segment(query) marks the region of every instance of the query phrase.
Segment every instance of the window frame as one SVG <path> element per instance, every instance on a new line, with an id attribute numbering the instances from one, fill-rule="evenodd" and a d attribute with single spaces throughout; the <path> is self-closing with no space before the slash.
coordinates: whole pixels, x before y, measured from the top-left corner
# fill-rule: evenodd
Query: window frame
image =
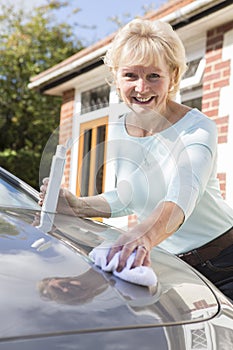
<path id="1" fill-rule="evenodd" d="M 95 176 L 96 156 L 97 136 L 98 128 L 104 125 L 106 129 L 105 132 L 105 143 L 103 159 L 103 170 L 102 187 L 102 191 L 104 191 L 105 184 L 106 168 L 107 141 L 108 137 L 108 123 L 109 117 L 106 116 L 86 122 L 80 123 L 79 136 L 78 162 L 77 174 L 76 189 L 76 195 L 78 196 L 82 195 L 81 192 L 83 178 L 82 180 L 82 167 L 84 148 L 84 139 L 85 131 L 92 130 L 91 144 L 90 151 L 90 163 L 89 174 L 84 175 L 89 177 L 89 181 L 87 195 L 90 196 L 95 194 Z"/>

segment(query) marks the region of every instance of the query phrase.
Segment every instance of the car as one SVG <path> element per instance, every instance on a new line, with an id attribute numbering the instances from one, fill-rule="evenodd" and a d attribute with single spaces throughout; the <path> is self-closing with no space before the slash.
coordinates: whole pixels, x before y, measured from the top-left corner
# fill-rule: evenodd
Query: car
<path id="1" fill-rule="evenodd" d="M 9 172 L 0 167 L 0 276 L 1 280 L 0 350 L 80 349 L 85 350 L 100 349 L 115 350 L 134 349 L 183 350 L 188 349 L 231 350 L 233 342 L 233 303 L 199 273 L 177 257 L 157 247 L 151 251 L 152 268 L 158 278 L 155 286 L 147 287 L 127 282 L 95 266 L 89 255 L 92 249 L 107 241 L 113 242 L 120 234 L 118 229 L 96 219 L 82 218 L 55 213 L 51 232 L 44 232 L 40 229 L 41 207 L 37 204 L 38 192 Z"/>

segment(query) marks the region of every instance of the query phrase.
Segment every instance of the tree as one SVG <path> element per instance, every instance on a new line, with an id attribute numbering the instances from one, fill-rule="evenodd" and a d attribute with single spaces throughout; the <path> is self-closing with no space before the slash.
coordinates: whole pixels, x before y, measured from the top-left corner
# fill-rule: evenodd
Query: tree
<path id="1" fill-rule="evenodd" d="M 28 88 L 28 84 L 31 77 L 60 62 L 83 48 L 82 43 L 74 37 L 72 28 L 68 25 L 63 23 L 57 23 L 54 16 L 61 7 L 68 6 L 68 2 L 56 1 L 48 1 L 48 5 L 36 7 L 29 13 L 21 9 L 17 9 L 13 6 L 1 4 L 0 0 L 1 9 L 0 20 L 0 165 L 4 167 L 30 184 L 34 187 L 38 187 L 38 175 L 41 156 L 46 143 L 50 135 L 59 124 L 60 106 L 61 102 L 60 98 L 41 94 Z"/>

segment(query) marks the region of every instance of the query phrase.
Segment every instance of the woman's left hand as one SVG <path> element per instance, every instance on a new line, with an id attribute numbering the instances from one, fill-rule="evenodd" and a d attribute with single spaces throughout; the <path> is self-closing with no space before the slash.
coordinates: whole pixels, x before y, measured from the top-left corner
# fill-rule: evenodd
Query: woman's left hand
<path id="1" fill-rule="evenodd" d="M 150 266 L 151 263 L 150 258 L 150 254 L 151 246 L 150 241 L 145 234 L 139 235 L 136 236 L 132 229 L 132 231 L 122 234 L 118 240 L 114 244 L 110 249 L 109 253 L 107 257 L 107 263 L 111 262 L 110 261 L 117 252 L 121 251 L 119 259 L 119 263 L 117 269 L 118 272 L 121 272 L 126 265 L 126 263 L 130 255 L 135 251 L 136 253 L 134 261 L 131 267 L 132 268 L 139 266 Z"/>

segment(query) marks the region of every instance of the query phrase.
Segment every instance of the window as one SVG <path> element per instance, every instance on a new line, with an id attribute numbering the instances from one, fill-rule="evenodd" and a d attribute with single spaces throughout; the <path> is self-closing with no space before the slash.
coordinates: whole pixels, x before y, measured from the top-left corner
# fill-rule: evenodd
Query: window
<path id="1" fill-rule="evenodd" d="M 81 94 L 81 114 L 87 113 L 101 108 L 107 107 L 109 104 L 110 85 L 105 84 L 96 88 L 86 91 Z"/>
<path id="2" fill-rule="evenodd" d="M 185 105 L 189 106 L 191 108 L 196 108 L 200 110 L 201 112 L 202 108 L 202 88 L 201 85 L 198 89 L 194 89 L 188 92 L 183 92 L 181 95 L 181 102 Z"/>
<path id="3" fill-rule="evenodd" d="M 200 111 L 202 108 L 202 79 L 204 71 L 205 65 L 205 59 L 201 58 L 198 58 L 193 60 L 188 63 L 188 68 L 181 82 L 180 87 L 181 102 L 186 105 L 192 108 L 198 108 Z"/>
<path id="4" fill-rule="evenodd" d="M 184 89 L 193 87 L 198 86 L 201 84 L 205 66 L 205 60 L 204 58 L 201 58 L 190 61 L 188 64 L 188 68 L 181 82 L 181 89 Z"/>
<path id="5" fill-rule="evenodd" d="M 105 165 L 106 143 L 108 123 L 108 117 L 104 117 L 80 125 L 79 155 L 78 164 L 78 170 L 77 189 L 76 191 L 78 196 L 87 196 L 99 194 L 103 192 L 104 188 Z"/>
<path id="6" fill-rule="evenodd" d="M 193 60 L 188 63 L 188 66 L 187 71 L 186 71 L 183 79 L 185 79 L 195 76 L 195 75 L 197 72 L 197 70 L 199 66 L 201 59 L 202 58 L 198 58 L 198 59 Z"/>

